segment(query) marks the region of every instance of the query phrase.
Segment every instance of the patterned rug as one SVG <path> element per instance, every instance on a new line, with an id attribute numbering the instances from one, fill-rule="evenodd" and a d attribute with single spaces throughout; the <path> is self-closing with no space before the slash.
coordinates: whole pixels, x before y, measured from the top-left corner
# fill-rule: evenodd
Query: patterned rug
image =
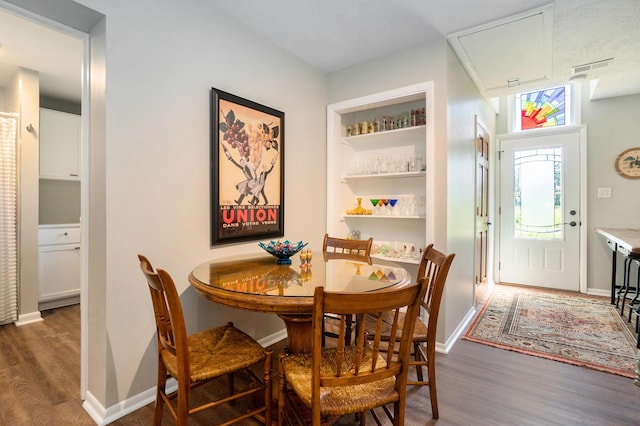
<path id="1" fill-rule="evenodd" d="M 548 291 L 503 285 L 497 285 L 463 338 L 472 341 L 500 348 L 598 370 L 632 378 L 636 377 L 635 371 L 638 366 L 636 339 L 616 310 L 605 297 L 590 296 L 573 293 Z"/>

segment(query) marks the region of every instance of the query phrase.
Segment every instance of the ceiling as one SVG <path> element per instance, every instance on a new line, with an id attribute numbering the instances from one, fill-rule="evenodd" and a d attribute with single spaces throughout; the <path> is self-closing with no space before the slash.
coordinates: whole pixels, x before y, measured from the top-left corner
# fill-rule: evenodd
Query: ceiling
<path id="1" fill-rule="evenodd" d="M 0 87 L 5 87 L 20 67 L 34 70 L 39 72 L 41 94 L 55 98 L 79 103 L 81 98 L 81 83 L 83 52 L 83 43 L 81 39 L 70 35 L 59 30 L 47 27 L 9 12 L 0 8 Z"/>
<path id="2" fill-rule="evenodd" d="M 640 0 L 529 0 L 378 0 L 209 0 L 214 6 L 246 28 L 305 61 L 317 69 L 328 73 L 437 40 L 447 39 L 482 92 L 488 97 L 564 84 L 572 77 L 590 82 L 594 99 L 640 93 Z M 0 88 L 5 85 L 18 66 L 40 71 L 41 91 L 45 95 L 79 102 L 82 53 L 82 40 L 0 10 Z M 572 67 L 610 59 L 605 66 L 587 66 L 588 71 L 573 73 Z M 519 83 L 506 83 L 517 79 Z"/>

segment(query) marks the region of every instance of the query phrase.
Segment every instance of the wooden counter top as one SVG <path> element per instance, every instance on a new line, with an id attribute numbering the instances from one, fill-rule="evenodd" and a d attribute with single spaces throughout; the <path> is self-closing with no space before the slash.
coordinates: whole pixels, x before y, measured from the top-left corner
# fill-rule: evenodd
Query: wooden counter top
<path id="1" fill-rule="evenodd" d="M 610 228 L 595 228 L 596 232 L 619 246 L 627 251 L 635 257 L 640 257 L 640 229 Z"/>

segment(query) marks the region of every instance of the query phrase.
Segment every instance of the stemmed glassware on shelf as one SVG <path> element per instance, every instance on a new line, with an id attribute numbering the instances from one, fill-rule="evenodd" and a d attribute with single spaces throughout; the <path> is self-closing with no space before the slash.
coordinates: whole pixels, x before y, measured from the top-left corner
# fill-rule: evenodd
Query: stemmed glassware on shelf
<path id="1" fill-rule="evenodd" d="M 373 215 L 389 215 L 398 216 L 403 214 L 400 207 L 396 208 L 394 207 L 399 204 L 400 198 L 368 198 L 373 208 Z"/>
<path id="2" fill-rule="evenodd" d="M 395 209 L 396 204 L 398 203 L 398 199 L 389 199 L 390 213 L 392 215 L 399 215 L 399 209 Z"/>
<path id="3" fill-rule="evenodd" d="M 373 207 L 373 214 L 376 215 L 378 214 L 378 209 L 377 209 L 379 201 L 379 199 L 373 198 L 369 200 L 370 201 Z"/>

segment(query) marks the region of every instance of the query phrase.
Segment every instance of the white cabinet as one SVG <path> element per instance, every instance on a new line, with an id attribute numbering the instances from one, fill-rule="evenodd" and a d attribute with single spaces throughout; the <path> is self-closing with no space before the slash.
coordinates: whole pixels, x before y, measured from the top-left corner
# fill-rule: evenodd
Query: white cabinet
<path id="1" fill-rule="evenodd" d="M 40 143 L 40 178 L 47 179 L 80 180 L 80 140 L 80 116 L 73 114 L 41 108 L 40 113 L 40 133 L 39 137 Z"/>
<path id="2" fill-rule="evenodd" d="M 39 301 L 44 302 L 80 295 L 80 225 L 40 225 L 39 230 L 39 257 L 38 261 L 39 271 Z"/>
<path id="3" fill-rule="evenodd" d="M 433 241 L 433 148 L 430 143 L 433 139 L 433 82 L 428 82 L 329 105 L 327 121 L 327 232 L 338 237 L 347 237 L 359 234 L 362 239 L 374 237 L 373 255 L 408 263 L 418 263 L 421 248 Z M 367 132 L 355 130 L 356 125 Z"/>

